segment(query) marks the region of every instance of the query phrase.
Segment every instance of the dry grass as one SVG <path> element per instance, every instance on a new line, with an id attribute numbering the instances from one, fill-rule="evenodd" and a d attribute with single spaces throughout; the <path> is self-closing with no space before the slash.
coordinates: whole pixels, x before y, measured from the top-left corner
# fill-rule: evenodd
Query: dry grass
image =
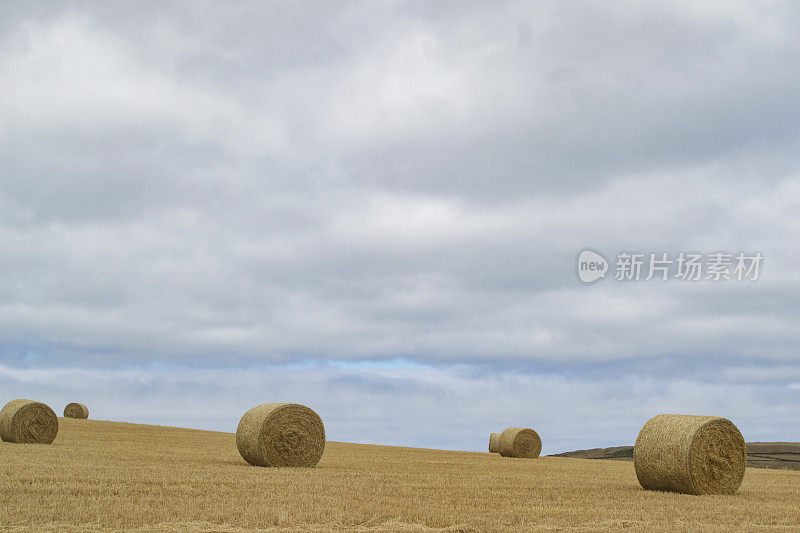
<path id="1" fill-rule="evenodd" d="M 309 530 L 329 529 L 402 530 L 437 528 L 456 530 L 549 529 L 595 530 L 620 529 L 730 530 L 777 529 L 796 530 L 800 520 L 800 472 L 748 469 L 740 491 L 734 496 L 695 496 L 641 490 L 632 463 L 545 457 L 536 460 L 510 459 L 491 454 L 373 446 L 329 442 L 316 469 L 250 467 L 239 455 L 233 434 L 86 420 L 61 419 L 59 435 L 51 446 L 1 443 L 0 529 L 73 532 L 99 530 L 236 532 L 256 529 Z"/>

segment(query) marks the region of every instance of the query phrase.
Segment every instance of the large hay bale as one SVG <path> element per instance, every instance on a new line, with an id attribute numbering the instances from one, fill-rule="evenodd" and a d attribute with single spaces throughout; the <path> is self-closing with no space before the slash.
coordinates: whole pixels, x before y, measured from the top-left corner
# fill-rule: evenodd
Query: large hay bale
<path id="1" fill-rule="evenodd" d="M 322 420 L 313 410 L 300 404 L 282 403 L 267 403 L 255 407 L 247 411 L 242 417 L 237 428 L 236 439 L 238 449 L 243 458 L 252 465 L 264 466 L 314 467 L 322 456 L 325 444 L 325 434 Z"/>
<path id="2" fill-rule="evenodd" d="M 499 446 L 501 433 L 490 433 L 489 444 L 489 453 L 499 453 L 500 449 Z"/>
<path id="3" fill-rule="evenodd" d="M 642 428 L 637 438 L 634 449 L 634 465 L 638 480 L 643 488 L 651 490 L 670 491 L 691 494 L 734 494 L 738 489 L 744 476 L 746 464 L 746 449 L 745 442 L 738 428 L 727 419 L 718 417 L 663 414 L 649 419 Z"/>
<path id="4" fill-rule="evenodd" d="M 499 445 L 499 454 L 504 457 L 527 458 L 537 458 L 541 452 L 541 440 L 537 432 L 530 428 L 510 427 L 505 430 L 500 434 Z"/>
<path id="5" fill-rule="evenodd" d="M 51 444 L 57 435 L 58 429 L 58 420 L 54 411 L 46 404 L 25 399 L 16 399 L 7 403 L 0 411 L 0 437 L 4 442 Z"/>
<path id="6" fill-rule="evenodd" d="M 64 417 L 68 418 L 83 419 L 87 419 L 89 414 L 87 406 L 81 403 L 72 402 L 67 405 L 64 410 Z"/>

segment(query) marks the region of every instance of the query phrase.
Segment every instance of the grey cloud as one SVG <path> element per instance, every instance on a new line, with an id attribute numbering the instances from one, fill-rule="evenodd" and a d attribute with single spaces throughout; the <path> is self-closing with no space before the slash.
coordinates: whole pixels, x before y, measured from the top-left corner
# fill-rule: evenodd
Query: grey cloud
<path id="1" fill-rule="evenodd" d="M 672 352 L 692 355 L 728 349 L 734 354 L 792 357 L 797 316 L 783 312 L 790 308 L 792 252 L 779 245 L 792 231 L 774 234 L 759 247 L 766 255 L 764 279 L 750 284 L 658 283 L 619 284 L 610 280 L 597 287 L 580 286 L 574 275 L 575 254 L 588 242 L 603 250 L 660 249 L 674 252 L 685 234 L 690 248 L 726 243 L 736 246 L 728 231 L 738 228 L 768 234 L 769 218 L 729 219 L 730 229 L 687 225 L 682 215 L 709 212 L 701 199 L 694 205 L 663 200 L 657 209 L 634 201 L 645 198 L 657 204 L 661 190 L 621 186 L 619 192 L 584 197 L 568 210 L 542 202 L 529 202 L 498 212 L 462 203 L 426 198 L 360 195 L 363 204 L 347 199 L 339 209 L 312 195 L 304 204 L 279 204 L 272 215 L 270 203 L 257 202 L 275 222 L 260 227 L 240 212 L 227 219 L 188 208 L 153 214 L 149 220 L 99 225 L 10 227 L 4 233 L 4 282 L 6 331 L 28 331 L 74 347 L 181 354 L 215 352 L 276 358 L 295 352 L 318 357 L 412 356 L 481 359 L 497 357 L 601 358 L 657 356 Z M 294 228 L 269 232 L 293 206 L 298 211 Z M 621 195 L 631 199 L 625 211 L 609 212 L 604 204 Z M 712 205 L 722 219 L 727 218 L 725 210 Z M 682 189 L 679 180 L 667 192 Z M 636 220 L 652 220 L 638 229 Z"/>

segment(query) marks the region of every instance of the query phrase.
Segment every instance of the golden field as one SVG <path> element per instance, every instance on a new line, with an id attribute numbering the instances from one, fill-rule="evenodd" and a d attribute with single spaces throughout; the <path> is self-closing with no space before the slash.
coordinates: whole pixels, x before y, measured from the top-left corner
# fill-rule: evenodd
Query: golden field
<path id="1" fill-rule="evenodd" d="M 15 531 L 81 531 L 114 530 L 148 531 L 347 530 L 387 530 L 444 529 L 466 531 L 501 530 L 608 530 L 625 529 L 724 530 L 800 529 L 800 472 L 748 468 L 740 492 L 734 496 L 695 496 L 642 491 L 630 462 L 544 457 L 535 460 L 502 458 L 494 454 L 379 446 L 328 442 L 321 462 L 313 469 L 258 468 L 247 465 L 237 452 L 234 434 L 167 427 L 59 418 L 59 433 L 53 445 L 24 445 L 1 443 L 0 529 Z"/>

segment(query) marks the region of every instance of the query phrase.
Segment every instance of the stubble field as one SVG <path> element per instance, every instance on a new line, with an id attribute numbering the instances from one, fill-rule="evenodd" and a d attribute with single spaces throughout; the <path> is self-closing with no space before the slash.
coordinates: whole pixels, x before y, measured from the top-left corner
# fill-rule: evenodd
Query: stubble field
<path id="1" fill-rule="evenodd" d="M 586 530 L 632 529 L 719 530 L 799 529 L 800 524 L 800 472 L 749 468 L 737 496 L 694 496 L 644 491 L 638 486 L 632 463 L 542 456 L 537 460 L 507 459 L 488 453 L 457 452 L 328 442 L 321 463 L 314 469 L 257 468 L 247 465 L 237 452 L 234 434 L 176 428 L 60 418 L 59 434 L 52 446 L 0 443 L 0 529 L 26 531 L 132 530 L 137 531 L 238 531 L 268 529 L 299 530 L 345 529 L 394 530 L 436 528 L 465 531 L 519 529 Z"/>

